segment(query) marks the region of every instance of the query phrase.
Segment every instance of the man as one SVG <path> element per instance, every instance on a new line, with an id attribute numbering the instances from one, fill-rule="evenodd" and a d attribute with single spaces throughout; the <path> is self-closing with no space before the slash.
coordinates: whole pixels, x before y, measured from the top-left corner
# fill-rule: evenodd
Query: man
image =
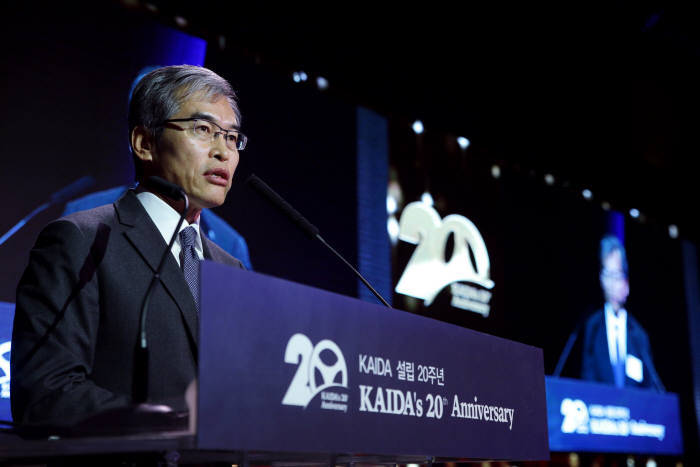
<path id="1" fill-rule="evenodd" d="M 240 268 L 242 264 L 197 231 L 201 210 L 223 204 L 247 138 L 239 130 L 241 121 L 235 95 L 227 81 L 205 68 L 184 65 L 160 68 L 146 75 L 136 87 L 129 109 L 129 134 L 140 190 L 126 192 L 116 203 L 66 216 L 48 225 L 40 235 L 30 255 L 29 264 L 18 286 L 13 336 L 11 401 L 14 421 L 25 424 L 70 425 L 98 412 L 131 404 L 134 387 L 133 367 L 142 301 L 184 205 L 149 191 L 148 178 L 157 175 L 185 189 L 191 203 L 171 256 L 167 256 L 158 286 L 152 295 L 146 324 L 149 338 L 148 402 L 171 405 L 174 409 L 185 409 L 184 392 L 196 375 L 198 336 L 198 260 L 205 258 Z"/>
<path id="2" fill-rule="evenodd" d="M 200 216 L 199 226 L 201 231 L 211 240 L 227 252 L 241 261 L 246 269 L 253 270 L 247 244 L 243 236 L 224 220 L 208 209 L 203 209 Z M 124 185 L 97 192 L 91 193 L 77 199 L 73 199 L 66 204 L 62 216 L 66 216 L 74 212 L 85 210 L 106 204 L 111 204 L 120 198 L 130 187 Z M 153 66 L 147 66 L 141 70 L 131 84 L 129 95 L 129 105 L 135 89 L 142 78 L 159 67 Z"/>
<path id="3" fill-rule="evenodd" d="M 243 236 L 225 220 L 209 209 L 202 209 L 199 223 L 200 231 L 228 253 L 241 261 L 246 269 L 252 270 L 253 266 L 250 257 L 247 242 Z M 106 204 L 110 204 L 119 199 L 130 187 L 123 185 L 92 193 L 70 201 L 66 203 L 62 216 L 66 216 L 73 213 Z"/>
<path id="4" fill-rule="evenodd" d="M 601 264 L 600 279 L 605 298 L 604 309 L 596 312 L 585 322 L 582 373 L 582 379 L 614 384 L 618 387 L 653 387 L 660 391 L 664 390 L 654 367 L 651 354 L 648 336 L 640 324 L 624 308 L 629 293 L 628 264 L 624 247 L 617 237 L 611 235 L 603 237 L 600 246 L 600 260 Z"/>

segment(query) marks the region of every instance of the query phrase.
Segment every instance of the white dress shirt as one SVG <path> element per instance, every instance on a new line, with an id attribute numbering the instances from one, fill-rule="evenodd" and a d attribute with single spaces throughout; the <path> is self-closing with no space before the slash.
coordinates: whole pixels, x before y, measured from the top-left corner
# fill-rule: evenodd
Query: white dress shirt
<path id="1" fill-rule="evenodd" d="M 626 344 L 626 310 L 622 307 L 616 315 L 611 304 L 605 302 L 605 318 L 610 359 L 613 367 L 617 364 L 617 351 L 616 344 L 619 342 L 620 353 L 623 364 L 626 360 L 627 353 Z"/>
<path id="2" fill-rule="evenodd" d="M 167 246 L 180 218 L 180 214 L 164 201 L 153 193 L 145 191 L 136 194 L 136 196 L 160 232 Z M 183 221 L 180 230 L 181 231 L 191 225 L 195 230 L 197 234 L 196 236 L 195 249 L 200 260 L 204 259 L 202 243 L 199 228 L 199 217 L 196 223 L 189 224 L 187 220 Z M 179 267 L 180 265 L 180 254 L 182 249 L 179 234 L 174 243 L 171 251 Z"/>

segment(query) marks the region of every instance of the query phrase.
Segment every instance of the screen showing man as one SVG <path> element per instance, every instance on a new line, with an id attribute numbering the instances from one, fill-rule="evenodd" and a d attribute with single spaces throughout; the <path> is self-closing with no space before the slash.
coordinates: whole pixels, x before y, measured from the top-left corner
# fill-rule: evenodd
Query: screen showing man
<path id="1" fill-rule="evenodd" d="M 602 238 L 600 245 L 600 282 L 605 298 L 604 308 L 597 311 L 586 320 L 584 331 L 582 373 L 582 379 L 613 384 L 619 387 L 639 387 L 654 388 L 663 392 L 663 386 L 657 374 L 653 364 L 648 336 L 644 329 L 639 323 L 625 308 L 630 289 L 628 275 L 628 266 L 625 248 L 617 237 L 609 235 Z"/>
<path id="2" fill-rule="evenodd" d="M 183 188 L 189 198 L 189 208 L 171 253 L 166 258 L 158 285 L 151 296 L 147 323 L 150 350 L 147 372 L 148 401 L 183 410 L 185 390 L 196 376 L 198 328 L 198 260 L 207 259 L 240 268 L 241 264 L 198 231 L 201 210 L 224 204 L 246 138 L 240 131 L 240 116 L 234 92 L 228 82 L 208 69 L 184 65 L 159 68 L 147 74 L 136 87 L 129 109 L 129 134 L 139 189 L 126 192 L 116 203 L 66 216 L 49 224 L 41 233 L 30 255 L 29 264 L 18 286 L 12 350 L 12 409 L 14 421 L 24 424 L 71 425 L 100 411 L 132 405 L 135 388 L 134 366 L 141 305 L 161 257 L 179 221 L 185 203 L 157 194 L 148 184 L 149 177 L 158 176 Z"/>

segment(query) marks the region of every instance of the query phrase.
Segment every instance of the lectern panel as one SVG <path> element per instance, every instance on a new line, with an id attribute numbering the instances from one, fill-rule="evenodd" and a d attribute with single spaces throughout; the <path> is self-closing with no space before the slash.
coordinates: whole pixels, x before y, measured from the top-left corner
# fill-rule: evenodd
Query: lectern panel
<path id="1" fill-rule="evenodd" d="M 198 442 L 199 448 L 210 449 L 437 456 L 461 458 L 548 459 L 543 357 L 539 349 L 423 317 L 289 282 L 208 262 L 202 265 Z"/>

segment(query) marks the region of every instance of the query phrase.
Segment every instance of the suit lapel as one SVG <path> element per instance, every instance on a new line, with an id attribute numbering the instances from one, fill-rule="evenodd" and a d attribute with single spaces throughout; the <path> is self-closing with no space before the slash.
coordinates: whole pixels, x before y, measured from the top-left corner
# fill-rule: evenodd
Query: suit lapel
<path id="1" fill-rule="evenodd" d="M 200 235 L 202 244 L 203 254 L 205 259 L 209 260 L 213 259 L 212 257 L 212 253 L 211 249 L 208 244 L 209 241 L 207 237 L 203 234 L 201 224 L 200 227 Z"/>
<path id="2" fill-rule="evenodd" d="M 224 261 L 220 258 L 216 249 L 210 246 L 213 242 L 206 237 L 203 233 L 200 227 L 200 232 L 202 243 L 204 258 L 208 260 L 212 260 L 217 262 L 224 263 Z"/>
<path id="3" fill-rule="evenodd" d="M 125 226 L 124 234 L 132 245 L 152 271 L 155 272 L 162 255 L 167 245 L 151 219 L 137 198 L 134 192 L 130 190 L 119 200 L 114 204 L 121 224 Z M 177 305 L 190 334 L 194 354 L 197 355 L 198 327 L 198 317 L 193 298 L 184 276 L 172 254 L 168 254 L 160 276 L 160 283 Z"/>
<path id="4" fill-rule="evenodd" d="M 615 380 L 614 371 L 610 357 L 609 344 L 608 345 L 607 323 L 605 317 L 605 311 L 604 308 L 600 315 L 601 321 L 600 331 L 598 334 L 598 341 L 596 346 L 599 362 L 606 362 L 601 365 L 601 368 L 604 373 L 601 377 L 609 384 L 615 384 Z"/>

